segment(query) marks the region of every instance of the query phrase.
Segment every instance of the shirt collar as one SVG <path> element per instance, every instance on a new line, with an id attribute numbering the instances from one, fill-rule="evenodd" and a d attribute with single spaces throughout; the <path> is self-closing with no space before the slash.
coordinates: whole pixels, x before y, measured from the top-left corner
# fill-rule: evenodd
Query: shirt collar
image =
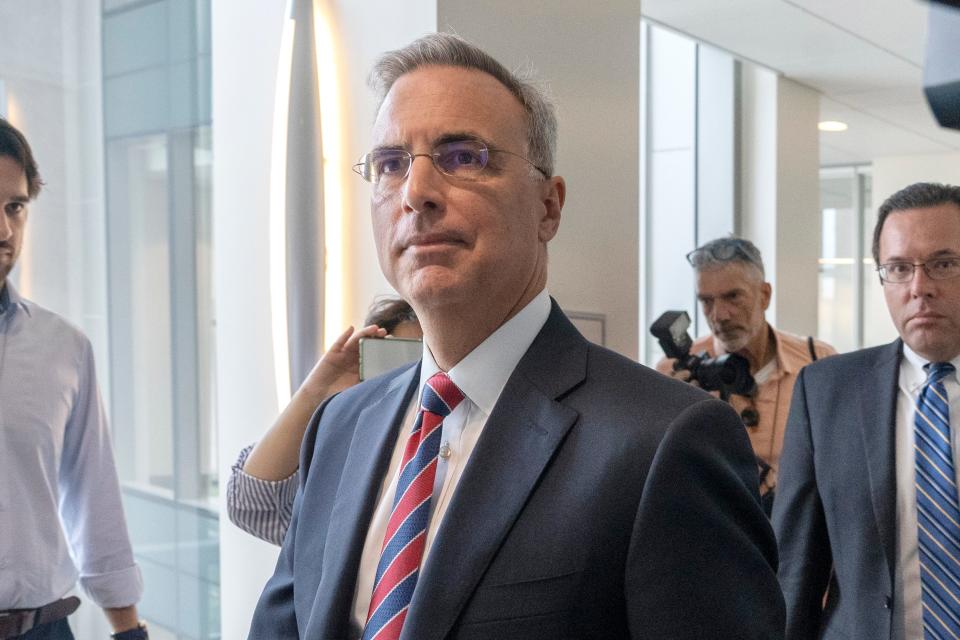
<path id="1" fill-rule="evenodd" d="M 518 363 L 540 331 L 548 318 L 551 306 L 548 292 L 544 289 L 519 312 L 505 323 L 447 372 L 450 378 L 473 403 L 486 414 L 490 415 L 503 389 Z M 425 341 L 421 371 L 420 390 L 427 380 L 440 370 Z"/>
<path id="2" fill-rule="evenodd" d="M 780 373 L 786 375 L 798 372 L 800 368 L 809 363 L 809 358 L 805 359 L 795 358 L 790 356 L 783 347 L 780 333 L 768 325 L 768 329 L 774 337 L 775 347 L 775 355 Z"/>
<path id="3" fill-rule="evenodd" d="M 904 357 L 901 360 L 901 374 L 900 381 L 902 386 L 909 392 L 914 392 L 925 384 L 927 377 L 927 372 L 923 367 L 931 362 L 924 358 L 911 349 L 906 343 L 903 343 L 903 353 Z M 956 356 L 951 362 L 955 366 L 955 371 L 946 377 L 946 379 L 957 380 L 957 371 L 960 371 L 960 356 Z"/>
<path id="4" fill-rule="evenodd" d="M 5 279 L 3 288 L 0 292 L 0 315 L 4 315 L 9 310 L 17 307 L 21 307 L 29 314 L 29 308 L 23 302 L 22 298 L 12 283 L 9 278 Z"/>

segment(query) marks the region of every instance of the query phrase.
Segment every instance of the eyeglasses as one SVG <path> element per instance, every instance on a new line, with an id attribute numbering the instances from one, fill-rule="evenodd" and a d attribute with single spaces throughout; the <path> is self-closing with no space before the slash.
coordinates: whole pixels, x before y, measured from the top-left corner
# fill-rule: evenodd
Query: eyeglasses
<path id="1" fill-rule="evenodd" d="M 686 256 L 688 263 L 695 268 L 703 264 L 708 256 L 716 261 L 727 262 L 739 256 L 748 262 L 762 269 L 762 266 L 757 259 L 748 249 L 749 245 L 744 241 L 738 238 L 729 238 L 722 241 L 713 242 L 689 252 Z"/>
<path id="2" fill-rule="evenodd" d="M 954 257 L 942 257 L 920 263 L 900 262 L 891 262 L 879 265 L 876 269 L 882 282 L 898 284 L 911 282 L 914 276 L 917 267 L 921 267 L 928 277 L 935 280 L 945 280 L 960 276 L 960 258 Z"/>
<path id="3" fill-rule="evenodd" d="M 413 159 L 421 156 L 431 158 L 434 166 L 441 173 L 458 179 L 469 180 L 478 180 L 488 165 L 491 153 L 504 153 L 519 158 L 541 173 L 545 177 L 549 177 L 548 173 L 523 156 L 507 150 L 491 148 L 485 141 L 474 139 L 464 139 L 439 143 L 428 153 L 415 154 L 403 149 L 378 149 L 364 155 L 353 168 L 356 173 L 369 182 L 387 187 L 399 185 L 409 174 Z"/>

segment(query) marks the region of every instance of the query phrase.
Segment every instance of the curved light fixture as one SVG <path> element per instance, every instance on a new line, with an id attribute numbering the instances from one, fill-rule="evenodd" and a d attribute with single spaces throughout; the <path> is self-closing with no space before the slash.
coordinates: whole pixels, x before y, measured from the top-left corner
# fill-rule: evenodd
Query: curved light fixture
<path id="1" fill-rule="evenodd" d="M 338 50 L 330 2 L 317 1 L 315 5 L 316 60 L 319 77 L 320 112 L 321 129 L 323 134 L 322 158 L 323 162 L 325 262 L 326 270 L 324 282 L 324 347 L 333 343 L 347 323 L 344 317 L 344 239 L 343 220 L 345 210 L 343 181 L 353 177 L 348 167 L 344 167 L 342 105 L 341 100 Z"/>
<path id="2" fill-rule="evenodd" d="M 270 302 L 276 390 L 278 407 L 283 407 L 290 400 L 289 352 L 287 322 L 285 223 L 286 191 L 286 136 L 288 120 L 290 69 L 294 38 L 294 20 L 290 14 L 292 1 L 288 6 L 287 17 L 282 31 L 275 100 L 270 178 L 269 261 Z"/>
<path id="3" fill-rule="evenodd" d="M 270 293 L 275 376 L 278 406 L 284 406 L 310 370 L 323 348 L 324 259 L 322 143 L 317 69 L 315 53 L 313 0 L 288 0 L 286 21 L 283 28 L 276 89 L 271 169 L 270 246 Z"/>

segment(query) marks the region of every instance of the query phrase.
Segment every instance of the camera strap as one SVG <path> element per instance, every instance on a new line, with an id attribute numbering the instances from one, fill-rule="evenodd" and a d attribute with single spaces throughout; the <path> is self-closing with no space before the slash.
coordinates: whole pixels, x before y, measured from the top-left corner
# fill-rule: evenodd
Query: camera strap
<path id="1" fill-rule="evenodd" d="M 811 357 L 811 361 L 815 361 L 818 359 L 817 355 L 815 351 L 814 338 L 808 335 L 807 340 L 808 349 Z"/>

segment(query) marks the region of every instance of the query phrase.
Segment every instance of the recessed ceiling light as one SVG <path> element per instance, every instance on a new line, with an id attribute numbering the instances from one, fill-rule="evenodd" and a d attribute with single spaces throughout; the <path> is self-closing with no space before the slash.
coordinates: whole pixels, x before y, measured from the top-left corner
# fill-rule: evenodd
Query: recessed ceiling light
<path id="1" fill-rule="evenodd" d="M 846 123 L 838 121 L 822 121 L 818 123 L 818 128 L 820 131 L 831 132 L 840 132 L 845 131 L 849 128 Z"/>

